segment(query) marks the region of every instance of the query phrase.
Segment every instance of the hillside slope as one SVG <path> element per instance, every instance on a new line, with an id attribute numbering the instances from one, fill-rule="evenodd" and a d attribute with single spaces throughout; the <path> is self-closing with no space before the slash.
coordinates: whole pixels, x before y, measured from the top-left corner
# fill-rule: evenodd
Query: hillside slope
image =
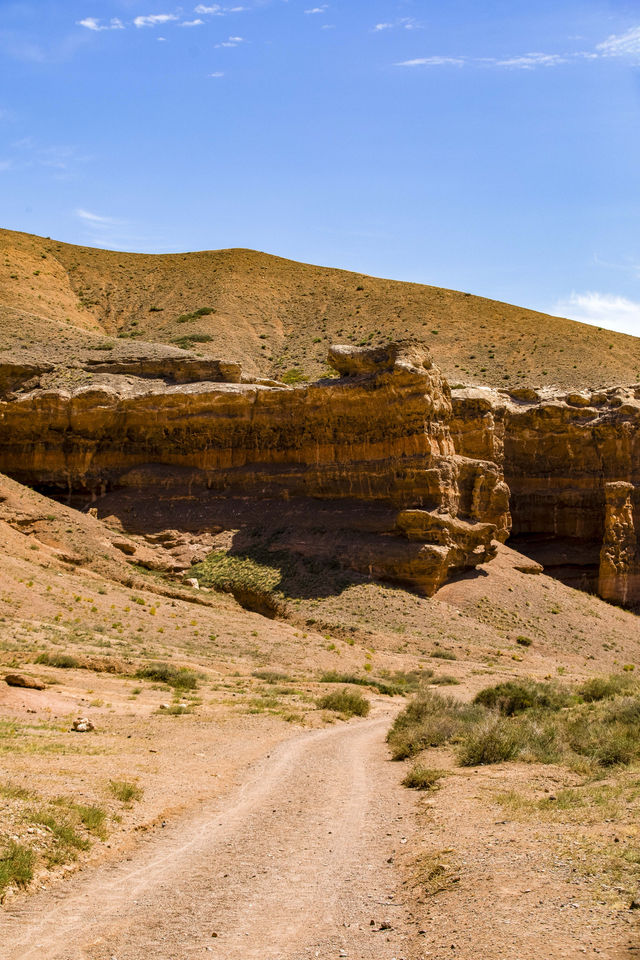
<path id="1" fill-rule="evenodd" d="M 110 350 L 120 341 L 140 349 L 149 342 L 194 350 L 203 355 L 240 361 L 249 375 L 315 379 L 326 373 L 325 359 L 330 343 L 372 344 L 410 337 L 427 342 L 440 369 L 452 384 L 463 382 L 508 387 L 551 384 L 565 389 L 640 382 L 640 339 L 451 290 L 377 278 L 294 262 L 254 251 L 238 249 L 167 255 L 130 254 L 76 246 L 0 229 L 0 357 L 37 356 L 59 362 L 75 358 L 80 350 Z"/>

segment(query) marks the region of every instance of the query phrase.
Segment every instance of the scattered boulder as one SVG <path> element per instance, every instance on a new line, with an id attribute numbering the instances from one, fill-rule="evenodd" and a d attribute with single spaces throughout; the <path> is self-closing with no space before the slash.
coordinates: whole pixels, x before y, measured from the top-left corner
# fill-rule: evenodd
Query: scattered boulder
<path id="1" fill-rule="evenodd" d="M 83 717 L 75 719 L 73 722 L 71 730 L 74 732 L 89 732 L 95 729 L 94 725 L 88 718 Z"/>
<path id="2" fill-rule="evenodd" d="M 7 674 L 5 677 L 5 682 L 10 686 L 38 690 L 44 690 L 46 686 L 42 681 L 17 674 Z"/>
<path id="3" fill-rule="evenodd" d="M 195 589 L 200 589 L 199 582 L 197 578 L 186 578 L 185 583 Z"/>

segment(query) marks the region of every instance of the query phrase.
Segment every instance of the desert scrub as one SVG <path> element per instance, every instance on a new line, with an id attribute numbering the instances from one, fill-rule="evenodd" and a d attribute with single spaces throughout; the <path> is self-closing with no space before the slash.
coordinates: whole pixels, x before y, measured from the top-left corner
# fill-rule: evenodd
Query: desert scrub
<path id="1" fill-rule="evenodd" d="M 440 781 L 445 775 L 445 771 L 428 768 L 420 764 L 416 764 L 405 777 L 402 782 L 403 785 L 409 788 L 423 791 L 436 789 Z"/>
<path id="2" fill-rule="evenodd" d="M 197 688 L 198 676 L 193 670 L 185 667 L 176 667 L 165 662 L 155 662 L 142 667 L 137 670 L 135 676 L 140 679 L 145 679 L 167 684 L 175 689 L 184 690 L 193 690 Z"/>
<path id="3" fill-rule="evenodd" d="M 483 689 L 476 696 L 473 702 L 494 709 L 506 716 L 510 716 L 535 708 L 555 711 L 567 706 L 571 699 L 571 694 L 570 690 L 557 684 L 539 682 L 527 680 L 508 681 Z"/>
<path id="4" fill-rule="evenodd" d="M 345 688 L 338 691 L 334 691 L 317 700 L 317 706 L 322 709 L 330 710 L 338 713 L 345 717 L 358 716 L 365 716 L 369 713 L 370 707 L 370 703 L 360 692 L 354 691 L 350 691 Z"/>
<path id="5" fill-rule="evenodd" d="M 396 718 L 387 736 L 387 740 L 394 760 L 403 760 L 415 755 L 428 747 L 438 747 L 461 735 L 468 726 L 472 725 L 485 715 L 485 709 L 476 705 L 464 703 L 452 697 L 445 697 L 433 691 L 426 690 L 420 692 Z"/>
<path id="6" fill-rule="evenodd" d="M 141 800 L 143 793 L 143 789 L 134 782 L 123 780 L 109 780 L 109 789 L 112 795 L 123 804 L 127 805 L 131 805 L 133 801 Z"/>
<path id="7" fill-rule="evenodd" d="M 338 683 L 369 687 L 377 690 L 380 694 L 389 696 L 406 695 L 408 691 L 416 689 L 417 682 L 414 686 L 413 679 L 403 676 L 391 677 L 387 680 L 381 680 L 371 677 L 362 677 L 355 674 L 326 671 L 320 677 L 320 683 Z"/>
<path id="8" fill-rule="evenodd" d="M 525 762 L 561 763 L 583 772 L 626 766 L 640 759 L 640 742 L 637 733 L 640 716 L 640 686 L 613 676 L 576 688 L 566 685 L 538 682 L 531 680 L 506 682 L 481 690 L 471 705 L 433 693 L 421 692 L 396 719 L 387 737 L 394 759 L 405 759 L 427 748 L 450 744 L 456 745 L 458 762 L 463 766 L 490 764 L 518 759 Z M 591 699 L 595 693 L 603 699 Z"/>
<path id="9" fill-rule="evenodd" d="M 0 903 L 4 894 L 8 886 L 26 887 L 32 879 L 35 860 L 35 854 L 30 848 L 11 840 L 4 849 L 0 850 Z"/>
<path id="10" fill-rule="evenodd" d="M 36 658 L 35 663 L 59 668 L 72 669 L 80 667 L 80 662 L 75 656 L 68 654 L 43 652 Z"/>

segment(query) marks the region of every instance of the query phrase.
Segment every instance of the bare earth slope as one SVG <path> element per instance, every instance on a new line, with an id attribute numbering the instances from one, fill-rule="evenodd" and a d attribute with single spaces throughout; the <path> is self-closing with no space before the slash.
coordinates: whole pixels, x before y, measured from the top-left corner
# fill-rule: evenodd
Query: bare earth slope
<path id="1" fill-rule="evenodd" d="M 293 369 L 312 381 L 324 373 L 327 348 L 332 342 L 375 344 L 410 337 L 429 342 L 434 359 L 451 384 L 465 382 L 514 387 L 548 384 L 569 389 L 640 381 L 640 340 L 461 292 L 377 278 L 290 261 L 258 252 L 239 249 L 168 255 L 129 254 L 75 246 L 3 229 L 0 233 L 0 360 L 10 349 L 14 360 L 23 352 L 68 359 L 89 348 L 107 348 L 118 339 L 183 346 L 209 356 L 241 361 L 247 375 L 280 376 Z"/>

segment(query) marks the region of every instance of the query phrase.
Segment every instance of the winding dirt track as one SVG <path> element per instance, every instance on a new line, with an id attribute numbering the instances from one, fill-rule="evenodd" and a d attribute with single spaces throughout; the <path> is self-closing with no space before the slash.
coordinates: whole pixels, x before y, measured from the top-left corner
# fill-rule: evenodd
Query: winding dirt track
<path id="1" fill-rule="evenodd" d="M 23 902 L 4 914 L 0 930 L 1 960 L 154 960 L 181 960 L 209 956 L 219 960 L 301 960 L 347 956 L 353 960 L 389 960 L 419 956 L 402 897 L 397 895 L 398 876 L 391 858 L 411 829 L 411 796 L 397 785 L 402 771 L 388 760 L 384 739 L 392 714 L 385 710 L 368 719 L 301 735 L 282 744 L 250 771 L 247 782 L 223 800 L 201 808 L 194 816 L 162 830 L 140 843 L 133 860 L 102 865 Z"/>

